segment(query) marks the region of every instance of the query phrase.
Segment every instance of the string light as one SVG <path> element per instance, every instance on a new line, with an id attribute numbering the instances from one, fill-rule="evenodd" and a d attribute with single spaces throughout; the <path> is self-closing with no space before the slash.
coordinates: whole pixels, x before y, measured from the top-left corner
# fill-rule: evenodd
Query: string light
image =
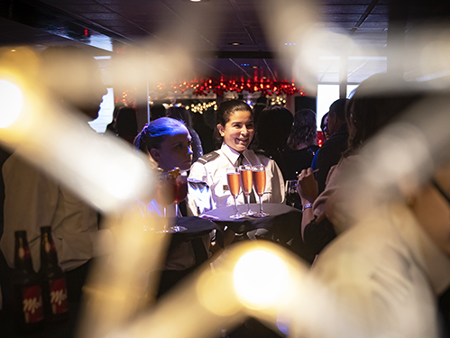
<path id="1" fill-rule="evenodd" d="M 214 110 L 217 110 L 218 107 L 216 101 L 212 101 L 212 102 L 205 103 L 207 102 L 202 103 L 198 103 L 197 105 L 192 104 L 189 106 L 184 107 L 188 110 L 190 110 L 194 113 L 198 113 L 203 114 L 203 112 L 213 107 Z"/>
<path id="2" fill-rule="evenodd" d="M 276 97 L 271 99 L 271 105 L 273 105 L 271 106 L 280 105 L 284 106 L 286 104 L 286 100 L 283 98 L 278 96 Z"/>
<path id="3" fill-rule="evenodd" d="M 261 92 L 261 95 L 271 96 L 275 95 L 279 96 L 284 94 L 289 95 L 299 94 L 303 96 L 305 95 L 301 89 L 296 87 L 294 83 L 290 83 L 286 81 L 275 81 L 267 79 L 260 79 L 248 80 L 246 81 L 242 79 L 238 80 L 233 79 L 225 80 L 223 78 L 219 80 L 211 79 L 201 79 L 199 80 L 172 82 L 169 88 L 175 93 L 183 93 L 187 90 L 191 89 L 193 90 L 192 94 L 199 96 L 206 96 L 210 93 L 213 93 L 223 97 L 223 92 L 234 91 L 241 94 L 244 90 L 251 93 L 257 92 Z M 158 91 L 164 92 L 168 90 L 168 86 L 164 83 L 160 83 L 156 86 Z"/>

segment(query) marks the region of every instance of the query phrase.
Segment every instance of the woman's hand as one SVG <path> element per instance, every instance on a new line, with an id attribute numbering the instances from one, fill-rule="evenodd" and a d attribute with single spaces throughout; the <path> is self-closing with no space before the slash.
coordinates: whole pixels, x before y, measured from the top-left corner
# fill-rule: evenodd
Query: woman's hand
<path id="1" fill-rule="evenodd" d="M 302 201 L 306 201 L 308 203 L 313 203 L 318 195 L 318 183 L 314 177 L 314 173 L 312 168 L 308 168 L 301 171 L 301 172 L 298 176 L 298 180 L 297 189 Z"/>

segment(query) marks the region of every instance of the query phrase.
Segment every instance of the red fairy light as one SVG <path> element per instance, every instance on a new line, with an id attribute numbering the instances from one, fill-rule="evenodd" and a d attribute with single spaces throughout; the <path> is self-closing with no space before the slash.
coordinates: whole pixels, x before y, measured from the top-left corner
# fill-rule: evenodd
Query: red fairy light
<path id="1" fill-rule="evenodd" d="M 189 81 L 175 81 L 170 84 L 170 87 L 175 94 L 179 92 L 183 93 L 188 89 L 193 89 L 193 95 L 205 96 L 212 92 L 218 95 L 223 95 L 224 92 L 233 91 L 240 93 L 245 90 L 251 93 L 257 92 L 261 92 L 261 95 L 275 95 L 279 96 L 283 94 L 289 95 L 298 94 L 305 96 L 302 90 L 297 88 L 292 81 L 292 84 L 285 81 L 275 81 L 256 77 L 253 81 L 249 78 L 246 81 L 242 76 L 239 80 L 233 79 L 225 80 L 222 76 L 220 80 L 208 79 L 196 79 Z M 166 90 L 166 85 L 163 83 L 157 83 L 156 89 L 162 92 Z M 132 93 L 132 89 L 123 93 Z"/>

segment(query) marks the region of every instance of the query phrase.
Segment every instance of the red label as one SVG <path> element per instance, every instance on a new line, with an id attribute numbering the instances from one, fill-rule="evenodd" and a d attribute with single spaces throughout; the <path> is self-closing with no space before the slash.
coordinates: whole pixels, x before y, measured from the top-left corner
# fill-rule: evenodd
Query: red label
<path id="1" fill-rule="evenodd" d="M 68 301 L 66 284 L 66 280 L 63 278 L 56 280 L 49 280 L 50 298 L 50 302 L 53 315 L 54 314 L 60 314 L 64 313 L 68 311 Z"/>
<path id="2" fill-rule="evenodd" d="M 40 285 L 35 285 L 37 286 L 26 287 L 22 289 L 23 301 L 23 311 L 24 315 L 25 323 L 35 323 L 40 321 L 44 319 L 44 315 L 42 299 L 42 293 Z"/>

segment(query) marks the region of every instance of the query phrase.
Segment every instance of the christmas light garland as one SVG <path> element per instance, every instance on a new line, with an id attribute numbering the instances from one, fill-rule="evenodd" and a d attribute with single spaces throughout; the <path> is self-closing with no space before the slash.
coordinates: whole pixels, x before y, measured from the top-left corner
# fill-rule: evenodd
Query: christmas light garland
<path id="1" fill-rule="evenodd" d="M 240 93 L 246 91 L 250 93 L 261 92 L 261 95 L 268 96 L 276 95 L 278 96 L 283 94 L 288 95 L 300 94 L 304 96 L 302 89 L 297 88 L 294 83 L 289 83 L 286 81 L 274 81 L 267 79 L 243 80 L 232 80 L 197 79 L 190 81 L 171 82 L 170 88 L 175 94 L 184 92 L 189 89 L 193 89 L 193 95 L 202 96 L 206 96 L 211 92 L 222 97 L 224 92 L 233 91 Z M 161 83 L 157 85 L 157 90 L 164 91 L 168 90 L 166 84 Z"/>
<path id="2" fill-rule="evenodd" d="M 198 96 L 207 96 L 210 92 L 222 97 L 225 92 L 233 91 L 241 94 L 244 91 L 251 93 L 260 92 L 260 96 L 272 96 L 276 94 L 277 98 L 272 99 L 271 105 L 283 105 L 286 101 L 277 96 L 283 95 L 292 95 L 297 94 L 305 96 L 303 90 L 296 87 L 294 83 L 289 83 L 286 81 L 273 81 L 268 79 L 240 80 L 233 80 L 195 79 L 191 81 L 172 82 L 169 87 L 163 83 L 159 83 L 156 88 L 161 93 L 170 91 L 176 94 L 181 94 L 192 88 L 192 94 Z M 130 105 L 135 99 L 133 90 L 127 90 L 122 93 L 122 98 L 115 100 L 128 103 Z M 192 111 L 199 111 L 204 109 L 196 108 L 190 107 Z"/>

